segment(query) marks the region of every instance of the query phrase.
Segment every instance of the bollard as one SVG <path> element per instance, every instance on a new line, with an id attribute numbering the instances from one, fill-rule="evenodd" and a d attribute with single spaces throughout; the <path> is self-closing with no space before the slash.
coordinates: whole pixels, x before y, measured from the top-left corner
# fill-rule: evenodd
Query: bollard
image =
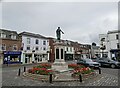
<path id="1" fill-rule="evenodd" d="M 79 81 L 82 82 L 82 75 L 80 73 L 79 77 Z"/>
<path id="2" fill-rule="evenodd" d="M 24 65 L 24 72 L 26 72 L 26 67 Z"/>
<path id="3" fill-rule="evenodd" d="M 18 76 L 20 76 L 20 72 L 21 72 L 19 67 Z"/>
<path id="4" fill-rule="evenodd" d="M 50 74 L 49 79 L 49 83 L 52 83 L 52 74 Z"/>
<path id="5" fill-rule="evenodd" d="M 99 66 L 98 70 L 99 68 L 99 74 L 101 74 L 101 70 Z"/>

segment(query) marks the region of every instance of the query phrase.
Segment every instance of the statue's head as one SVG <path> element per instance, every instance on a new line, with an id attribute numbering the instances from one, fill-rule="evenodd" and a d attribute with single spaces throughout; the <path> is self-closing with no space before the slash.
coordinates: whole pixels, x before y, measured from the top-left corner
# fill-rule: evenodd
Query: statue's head
<path id="1" fill-rule="evenodd" d="M 57 28 L 60 29 L 60 27 Z"/>

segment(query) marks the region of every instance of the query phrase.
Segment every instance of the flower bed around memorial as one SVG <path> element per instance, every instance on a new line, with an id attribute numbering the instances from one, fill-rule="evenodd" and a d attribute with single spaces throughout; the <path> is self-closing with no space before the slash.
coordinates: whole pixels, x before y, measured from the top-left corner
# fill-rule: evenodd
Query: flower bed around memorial
<path id="1" fill-rule="evenodd" d="M 74 70 L 72 74 L 72 77 L 79 78 L 79 75 L 82 75 L 84 77 L 94 74 L 94 70 L 88 67 L 82 67 L 84 68 L 80 68 L 74 69 Z"/>
<path id="2" fill-rule="evenodd" d="M 37 66 L 34 66 L 38 68 L 43 68 L 50 69 L 51 68 L 51 64 L 50 64 L 45 63 L 41 64 Z"/>
<path id="3" fill-rule="evenodd" d="M 51 64 L 41 64 L 37 66 L 32 67 L 34 68 L 28 69 L 28 73 L 37 74 L 44 75 L 48 75 L 53 73 L 53 70 L 50 70 L 51 66 Z"/>
<path id="4" fill-rule="evenodd" d="M 68 68 L 76 69 L 85 67 L 86 66 L 74 64 L 68 64 Z"/>
<path id="5" fill-rule="evenodd" d="M 49 74 L 53 74 L 52 80 L 53 79 L 57 77 L 55 71 L 53 70 L 51 70 L 51 64 L 40 64 L 40 65 L 32 67 L 33 68 L 28 69 L 26 73 L 24 73 L 24 76 L 29 77 L 33 79 L 42 80 L 47 80 L 48 82 L 49 78 Z M 80 74 L 81 76 L 82 74 L 83 79 L 91 76 L 91 74 L 94 74 L 94 70 L 88 67 L 86 67 L 82 65 L 72 64 L 68 64 L 68 68 L 71 69 L 74 69 L 72 70 L 71 71 L 70 73 L 73 78 L 78 79 Z"/>
<path id="6" fill-rule="evenodd" d="M 85 77 L 86 76 L 90 76 L 88 75 L 94 74 L 94 70 L 88 67 L 86 67 L 82 65 L 73 64 L 69 64 L 68 67 L 69 68 L 70 68 L 74 69 L 72 75 L 72 77 L 78 78 L 80 74 Z"/>

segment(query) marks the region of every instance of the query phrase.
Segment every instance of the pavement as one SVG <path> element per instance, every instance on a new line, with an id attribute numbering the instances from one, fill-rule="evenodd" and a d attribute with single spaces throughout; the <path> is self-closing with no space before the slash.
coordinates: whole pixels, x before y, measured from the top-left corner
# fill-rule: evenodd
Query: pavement
<path id="1" fill-rule="evenodd" d="M 54 82 L 52 83 L 40 81 L 28 78 L 21 75 L 22 76 L 18 76 L 18 69 L 21 68 L 21 72 L 23 72 L 23 66 L 17 66 L 13 67 L 6 67 L 2 68 L 2 86 L 118 86 L 118 76 L 116 75 L 109 74 L 104 72 L 110 69 L 107 68 L 102 70 L 105 70 L 101 72 L 103 73 L 102 74 L 98 74 L 98 76 L 96 76 L 90 79 L 86 80 L 82 82 L 76 81 L 68 82 L 70 81 L 64 82 Z M 29 68 L 35 65 L 28 65 L 25 67 Z M 111 73 L 114 73 L 114 69 L 111 70 L 110 68 Z M 98 72 L 97 70 L 96 72 Z"/>

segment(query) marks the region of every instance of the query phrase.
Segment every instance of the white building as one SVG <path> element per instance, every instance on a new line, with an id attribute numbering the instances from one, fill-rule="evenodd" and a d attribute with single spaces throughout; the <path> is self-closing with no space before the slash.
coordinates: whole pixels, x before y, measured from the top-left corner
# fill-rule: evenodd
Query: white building
<path id="1" fill-rule="evenodd" d="M 38 34 L 36 34 L 25 32 L 23 32 L 18 35 L 21 35 L 22 39 L 22 52 L 21 59 L 23 63 L 23 64 L 32 63 L 47 62 L 49 58 L 49 40 L 45 37 Z"/>
<path id="2" fill-rule="evenodd" d="M 113 58 L 113 57 L 117 59 L 120 59 L 120 30 L 115 30 L 113 31 L 108 31 L 108 33 L 106 34 L 100 34 L 99 37 L 101 47 L 104 46 L 107 48 L 102 52 L 106 52 L 105 53 L 109 58 Z"/>

